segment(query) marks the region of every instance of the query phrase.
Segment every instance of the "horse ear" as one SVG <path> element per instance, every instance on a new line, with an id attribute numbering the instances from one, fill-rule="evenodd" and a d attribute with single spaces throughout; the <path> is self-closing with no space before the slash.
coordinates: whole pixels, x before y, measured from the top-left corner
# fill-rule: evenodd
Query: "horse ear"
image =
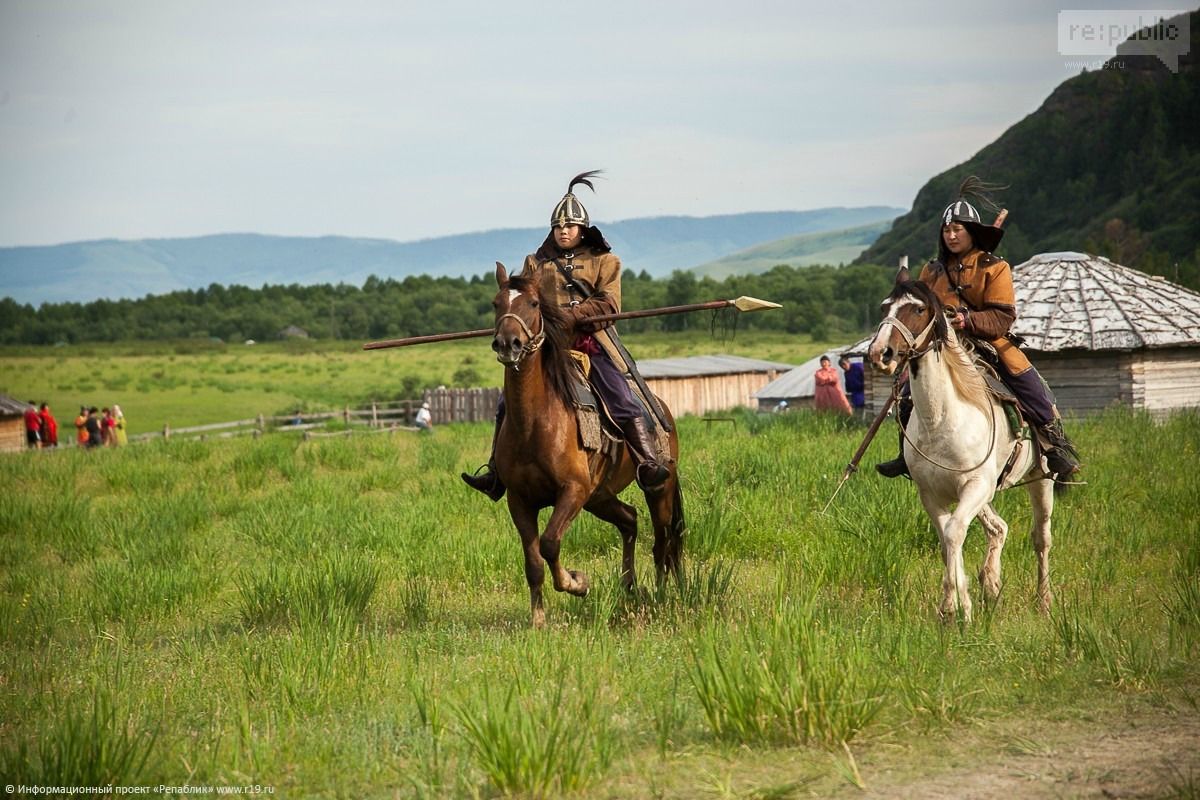
<path id="1" fill-rule="evenodd" d="M 897 271 L 896 278 L 896 284 L 906 283 L 910 281 L 910 274 L 907 266 L 901 268 Z"/>
<path id="2" fill-rule="evenodd" d="M 508 275 L 505 267 L 501 262 L 497 261 L 496 264 L 496 271 L 495 273 L 498 286 L 502 288 L 508 283 Z"/>

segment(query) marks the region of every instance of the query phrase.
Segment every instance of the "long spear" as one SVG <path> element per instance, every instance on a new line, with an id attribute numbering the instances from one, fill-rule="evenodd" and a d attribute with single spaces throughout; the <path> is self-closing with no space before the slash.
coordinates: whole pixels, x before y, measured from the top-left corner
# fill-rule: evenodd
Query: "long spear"
<path id="1" fill-rule="evenodd" d="M 888 398 L 867 431 L 860 445 L 845 469 L 838 485 L 823 509 L 822 514 L 826 512 L 849 477 L 858 470 L 858 465 L 883 422 L 887 417 L 896 399 L 894 392 L 890 392 Z"/>
<path id="2" fill-rule="evenodd" d="M 730 300 L 717 300 L 705 302 L 592 316 L 581 321 L 585 323 L 599 323 L 630 319 L 670 315 L 698 311 L 719 309 L 732 307 L 742 312 L 750 312 L 783 307 L 779 304 L 745 296 Z M 371 342 L 362 345 L 364 350 L 372 350 L 488 336 L 495 334 L 494 328 L 488 328 L 469 331 L 427 335 Z"/>

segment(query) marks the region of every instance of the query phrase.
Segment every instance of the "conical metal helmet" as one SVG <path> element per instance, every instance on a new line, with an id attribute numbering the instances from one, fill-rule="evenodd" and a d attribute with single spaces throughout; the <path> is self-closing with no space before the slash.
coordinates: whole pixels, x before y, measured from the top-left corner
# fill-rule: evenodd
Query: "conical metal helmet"
<path id="1" fill-rule="evenodd" d="M 589 179 L 599 174 L 601 170 L 592 170 L 575 176 L 569 183 L 568 191 L 558 203 L 553 210 L 550 223 L 551 227 L 571 225 L 579 225 L 587 228 L 591 224 L 588 212 L 572 192 L 575 185 L 581 184 L 586 186 L 594 191 L 594 187 Z"/>
<path id="2" fill-rule="evenodd" d="M 953 222 L 982 224 L 981 217 L 976 208 L 964 199 L 960 198 L 947 206 L 944 211 L 942 217 L 942 224 L 947 225 Z"/>

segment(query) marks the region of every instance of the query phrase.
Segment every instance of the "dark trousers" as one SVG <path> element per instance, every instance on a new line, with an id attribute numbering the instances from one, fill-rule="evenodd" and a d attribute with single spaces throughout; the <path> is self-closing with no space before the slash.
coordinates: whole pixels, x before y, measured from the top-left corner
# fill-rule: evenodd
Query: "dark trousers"
<path id="1" fill-rule="evenodd" d="M 1013 375 L 1006 370 L 1002 361 L 995 364 L 1000 379 L 1016 396 L 1021 407 L 1035 426 L 1042 427 L 1053 421 L 1056 417 L 1054 396 L 1048 386 L 1033 366 L 1018 375 Z"/>
<path id="2" fill-rule="evenodd" d="M 624 376 L 605 351 L 590 356 L 591 369 L 589 380 L 591 385 L 610 412 L 615 422 L 622 425 L 627 421 L 641 416 L 642 412 L 640 406 L 634 397 Z M 498 407 L 496 418 L 497 425 L 505 416 L 505 401 L 502 394 Z"/>

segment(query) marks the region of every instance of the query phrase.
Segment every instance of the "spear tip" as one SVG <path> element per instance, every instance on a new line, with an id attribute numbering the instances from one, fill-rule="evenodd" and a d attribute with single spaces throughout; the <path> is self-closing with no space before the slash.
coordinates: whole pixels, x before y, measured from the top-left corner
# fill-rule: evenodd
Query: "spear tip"
<path id="1" fill-rule="evenodd" d="M 742 312 L 749 312 L 777 308 L 782 308 L 781 304 L 763 300 L 747 296 L 742 296 L 732 301 L 732 305 Z"/>

